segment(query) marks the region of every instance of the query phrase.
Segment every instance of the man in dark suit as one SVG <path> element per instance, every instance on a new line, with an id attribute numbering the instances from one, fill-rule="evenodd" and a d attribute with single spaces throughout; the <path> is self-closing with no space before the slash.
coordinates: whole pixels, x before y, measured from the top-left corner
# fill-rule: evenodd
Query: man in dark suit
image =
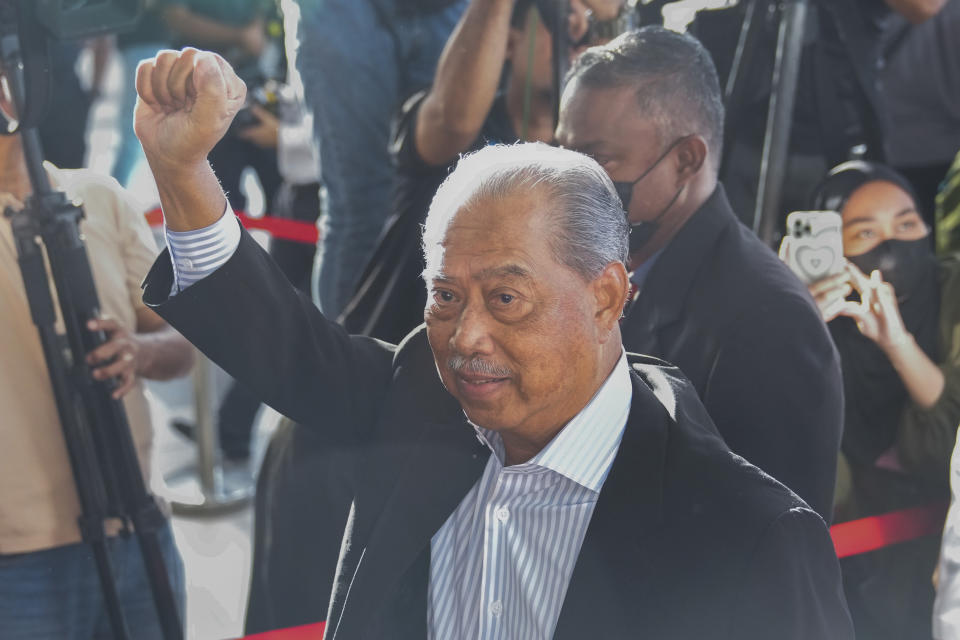
<path id="1" fill-rule="evenodd" d="M 729 448 L 791 488 L 828 521 L 831 517 L 836 468 L 843 416 L 842 386 L 838 354 L 812 300 L 798 279 L 734 215 L 717 175 L 722 146 L 724 112 L 714 64 L 697 39 L 658 27 L 645 27 L 585 53 L 574 63 L 563 95 L 557 142 L 595 157 L 618 187 L 632 227 L 629 262 L 634 289 L 622 330 L 626 350 L 658 356 L 678 366 L 691 381 Z"/>
<path id="2" fill-rule="evenodd" d="M 157 181 L 167 225 L 168 252 L 158 260 L 145 282 L 145 299 L 208 355 L 282 413 L 311 428 L 335 430 L 359 447 L 351 513 L 327 617 L 329 637 L 378 639 L 439 637 L 569 638 L 760 639 L 852 638 L 852 631 L 839 582 L 838 564 L 823 520 L 790 491 L 727 449 L 691 388 L 675 368 L 653 359 L 625 356 L 618 327 L 627 288 L 627 223 L 613 184 L 596 163 L 581 154 L 540 144 L 488 147 L 463 159 L 438 192 L 426 220 L 423 241 L 430 298 L 422 327 L 397 346 L 346 334 L 289 285 L 277 267 L 226 212 L 226 200 L 205 158 L 244 100 L 244 86 L 217 55 L 187 50 L 163 53 L 139 66 L 136 128 Z"/>

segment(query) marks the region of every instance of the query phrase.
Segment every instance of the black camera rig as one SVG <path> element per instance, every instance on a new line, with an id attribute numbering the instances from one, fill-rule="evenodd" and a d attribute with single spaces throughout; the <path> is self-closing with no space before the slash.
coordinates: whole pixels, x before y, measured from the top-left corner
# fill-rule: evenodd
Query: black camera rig
<path id="1" fill-rule="evenodd" d="M 115 640 L 131 638 L 125 621 L 107 547 L 105 524 L 111 518 L 123 523 L 122 535 L 136 534 L 164 639 L 179 640 L 184 636 L 177 604 L 165 566 L 158 535 L 166 521 L 144 480 L 123 405 L 111 395 L 117 384 L 112 380 L 94 382 L 85 355 L 107 341 L 105 333 L 88 331 L 87 322 L 100 316 L 100 305 L 80 227 L 84 212 L 79 204 L 69 201 L 64 193 L 53 190 L 43 166 L 42 148 L 36 127 L 50 98 L 49 43 L 52 38 L 86 37 L 134 26 L 141 0 L 0 0 L 0 68 L 7 82 L 15 113 L 6 114 L 6 134 L 20 134 L 32 190 L 21 212 L 5 211 L 11 223 L 27 300 L 40 337 L 81 508 L 77 523 L 83 540 L 92 551 Z M 65 332 L 57 332 L 57 316 L 44 257 L 44 246 Z"/>

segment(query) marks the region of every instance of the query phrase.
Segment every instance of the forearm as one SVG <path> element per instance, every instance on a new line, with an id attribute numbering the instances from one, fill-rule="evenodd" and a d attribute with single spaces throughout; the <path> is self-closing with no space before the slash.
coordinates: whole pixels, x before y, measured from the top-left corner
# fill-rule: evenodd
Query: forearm
<path id="1" fill-rule="evenodd" d="M 947 0 L 886 0 L 888 6 L 912 23 L 917 24 L 921 23 L 931 18 L 939 12 L 945 4 Z"/>
<path id="2" fill-rule="evenodd" d="M 171 327 L 166 326 L 158 331 L 136 334 L 135 338 L 139 345 L 139 361 L 136 373 L 141 377 L 154 380 L 167 380 L 185 375 L 191 370 L 194 360 L 194 349 L 181 334 Z"/>
<path id="3" fill-rule="evenodd" d="M 184 7 L 177 6 L 167 9 L 164 13 L 164 17 L 168 26 L 174 31 L 197 46 L 209 46 L 238 45 L 242 43 L 244 29 L 241 27 L 229 26 L 196 14 Z"/>
<path id="4" fill-rule="evenodd" d="M 960 423 L 960 368 L 954 363 L 948 363 L 939 368 L 944 380 L 943 389 L 935 405 L 925 409 L 914 403 L 908 406 L 899 424 L 897 440 L 898 453 L 903 464 L 914 473 L 938 483 L 944 482 L 949 472 L 950 456 L 957 438 L 957 428 Z"/>
<path id="5" fill-rule="evenodd" d="M 515 0 L 473 0 L 444 49 L 438 64 L 434 85 L 425 99 L 417 120 L 417 147 L 424 159 L 432 164 L 444 164 L 471 143 L 481 129 L 495 98 L 506 54 L 511 14 Z"/>
<path id="6" fill-rule="evenodd" d="M 922 409 L 929 409 L 936 404 L 944 390 L 945 379 L 941 370 L 919 347 L 913 337 L 909 335 L 909 339 L 885 349 L 887 355 L 902 380 L 913 403 Z"/>
<path id="7" fill-rule="evenodd" d="M 173 231 L 188 231 L 205 228 L 217 222 L 223 214 L 226 204 L 226 197 L 217 178 L 208 162 L 204 160 L 193 165 L 173 166 L 152 158 L 148 154 L 147 158 L 155 178 L 166 227 Z"/>

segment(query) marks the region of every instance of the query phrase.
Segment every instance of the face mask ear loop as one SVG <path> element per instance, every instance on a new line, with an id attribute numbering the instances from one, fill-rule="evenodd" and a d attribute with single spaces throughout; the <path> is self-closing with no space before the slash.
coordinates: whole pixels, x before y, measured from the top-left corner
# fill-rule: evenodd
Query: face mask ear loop
<path id="1" fill-rule="evenodd" d="M 527 66 L 524 83 L 523 106 L 520 135 L 519 137 L 522 142 L 527 141 L 529 130 L 529 124 L 531 116 L 531 108 L 533 84 L 532 80 L 533 68 L 535 57 L 537 33 L 537 27 L 539 23 L 539 16 L 536 8 L 531 7 L 527 17 L 528 48 L 527 55 Z"/>

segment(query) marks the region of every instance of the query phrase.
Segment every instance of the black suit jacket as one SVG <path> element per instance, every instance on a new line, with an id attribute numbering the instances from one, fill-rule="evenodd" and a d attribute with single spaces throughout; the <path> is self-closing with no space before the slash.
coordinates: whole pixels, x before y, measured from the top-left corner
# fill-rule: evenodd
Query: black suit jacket
<path id="1" fill-rule="evenodd" d="M 831 515 L 838 454 L 843 424 L 843 391 L 838 352 L 807 290 L 773 252 L 737 221 L 721 185 L 709 200 L 697 211 L 660 255 L 621 327 L 626 350 L 653 355 L 675 364 L 693 384 L 729 448 L 784 483 L 829 521 Z"/>
<path id="2" fill-rule="evenodd" d="M 161 255 L 145 282 L 145 301 L 213 359 L 272 406 L 304 425 L 337 430 L 361 449 L 355 476 L 354 498 L 328 614 L 329 638 L 425 638 L 430 540 L 480 477 L 489 456 L 454 398 L 442 386 L 423 329 L 415 331 L 399 346 L 347 335 L 290 286 L 266 254 L 244 232 L 237 253 L 215 273 L 172 298 L 169 255 Z M 832 545 L 824 522 L 789 490 L 727 450 L 690 386 L 677 370 L 655 360 L 634 359 L 633 398 L 624 437 L 587 531 L 558 622 L 555 638 L 655 638 L 659 640 L 853 638 Z"/>

